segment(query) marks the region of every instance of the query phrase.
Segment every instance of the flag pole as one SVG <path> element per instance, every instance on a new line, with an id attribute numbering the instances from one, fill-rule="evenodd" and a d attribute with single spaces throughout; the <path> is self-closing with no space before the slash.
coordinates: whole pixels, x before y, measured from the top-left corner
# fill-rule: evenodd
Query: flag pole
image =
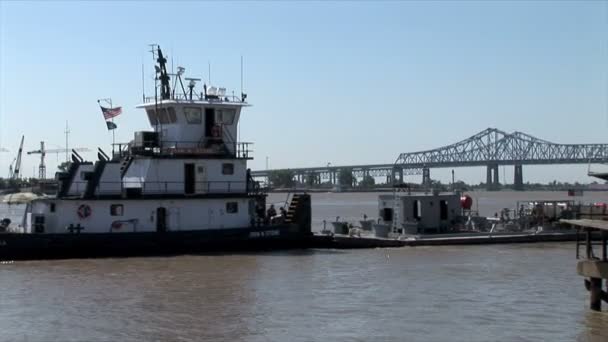
<path id="1" fill-rule="evenodd" d="M 102 110 L 104 114 L 104 122 L 105 122 L 107 126 L 111 122 L 112 126 L 116 127 L 115 123 L 114 122 L 114 116 L 111 117 L 111 121 L 108 121 L 105 117 L 104 107 L 100 105 L 102 100 L 103 101 L 107 104 L 108 104 L 110 108 L 109 107 L 110 110 L 114 109 L 113 106 L 112 99 L 110 98 L 105 98 L 103 99 L 98 99 L 97 101 Z M 114 128 L 111 129 L 108 127 L 108 130 L 112 130 L 112 142 L 111 147 L 112 145 L 112 158 L 114 158 L 115 146 L 115 135 Z"/>
<path id="2" fill-rule="evenodd" d="M 112 129 L 112 158 L 114 158 L 115 140 L 115 129 L 116 128 Z M 111 109 L 113 109 L 112 101 L 111 97 L 109 100 Z M 112 119 L 112 124 L 115 125 L 114 122 L 114 116 L 112 116 L 111 121 Z"/>

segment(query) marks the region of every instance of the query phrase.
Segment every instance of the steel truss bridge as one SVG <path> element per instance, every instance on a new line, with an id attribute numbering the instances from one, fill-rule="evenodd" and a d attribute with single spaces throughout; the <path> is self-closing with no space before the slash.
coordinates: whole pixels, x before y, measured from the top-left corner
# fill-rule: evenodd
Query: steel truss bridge
<path id="1" fill-rule="evenodd" d="M 267 178 L 270 172 L 288 170 L 292 172 L 297 181 L 303 182 L 306 177 L 314 176 L 321 180 L 329 180 L 336 185 L 338 181 L 337 176 L 341 170 L 350 170 L 354 177 L 361 178 L 367 175 L 402 181 L 405 175 L 422 175 L 422 184 L 430 183 L 430 168 L 446 168 L 480 166 L 487 166 L 487 172 L 486 183 L 489 189 L 496 188 L 499 183 L 498 165 L 514 165 L 514 188 L 519 189 L 523 188 L 523 165 L 585 164 L 608 162 L 608 144 L 560 144 L 537 138 L 528 134 L 520 132 L 509 133 L 493 128 L 489 128 L 457 143 L 430 150 L 400 154 L 395 163 L 391 164 L 334 166 L 257 171 L 252 172 L 252 176 Z"/>

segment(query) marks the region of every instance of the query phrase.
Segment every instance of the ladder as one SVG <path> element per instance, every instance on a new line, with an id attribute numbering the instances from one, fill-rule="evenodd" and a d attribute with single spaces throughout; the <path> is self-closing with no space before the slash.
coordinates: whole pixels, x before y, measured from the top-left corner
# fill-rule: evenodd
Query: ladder
<path id="1" fill-rule="evenodd" d="M 128 169 L 134 158 L 130 155 L 127 155 L 122 161 L 120 166 L 120 170 L 121 178 L 125 175 Z"/>
<path id="2" fill-rule="evenodd" d="M 300 194 L 293 194 L 290 203 L 289 207 L 288 207 L 286 216 L 285 223 L 295 223 L 297 218 L 297 214 L 299 203 L 300 198 Z"/>

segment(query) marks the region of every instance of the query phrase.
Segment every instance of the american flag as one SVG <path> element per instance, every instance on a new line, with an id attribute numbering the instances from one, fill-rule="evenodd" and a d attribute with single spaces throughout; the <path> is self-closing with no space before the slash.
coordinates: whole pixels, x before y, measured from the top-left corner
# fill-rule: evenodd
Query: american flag
<path id="1" fill-rule="evenodd" d="M 117 116 L 121 114 L 122 112 L 122 107 L 110 108 L 106 108 L 102 106 L 100 106 L 105 120 L 107 120 Z"/>

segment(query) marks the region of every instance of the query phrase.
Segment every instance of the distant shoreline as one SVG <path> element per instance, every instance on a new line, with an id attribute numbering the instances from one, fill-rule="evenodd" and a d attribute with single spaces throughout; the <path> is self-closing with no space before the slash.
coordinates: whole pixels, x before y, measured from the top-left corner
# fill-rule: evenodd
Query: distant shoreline
<path id="1" fill-rule="evenodd" d="M 318 189 L 296 188 L 291 189 L 278 189 L 268 190 L 268 193 L 283 193 L 298 192 L 321 193 L 357 193 L 380 192 L 391 192 L 395 189 L 391 188 L 363 189 L 344 189 L 340 191 L 336 191 L 332 189 Z M 569 189 L 541 189 L 519 190 L 507 189 L 497 190 L 472 189 L 468 190 L 456 190 L 463 192 L 491 192 L 495 193 L 506 192 L 520 193 L 533 192 L 567 192 Z M 582 189 L 583 192 L 608 192 L 608 189 Z M 431 191 L 424 189 L 417 189 L 413 188 L 411 192 L 420 192 Z M 445 191 L 450 191 L 449 189 Z"/>

